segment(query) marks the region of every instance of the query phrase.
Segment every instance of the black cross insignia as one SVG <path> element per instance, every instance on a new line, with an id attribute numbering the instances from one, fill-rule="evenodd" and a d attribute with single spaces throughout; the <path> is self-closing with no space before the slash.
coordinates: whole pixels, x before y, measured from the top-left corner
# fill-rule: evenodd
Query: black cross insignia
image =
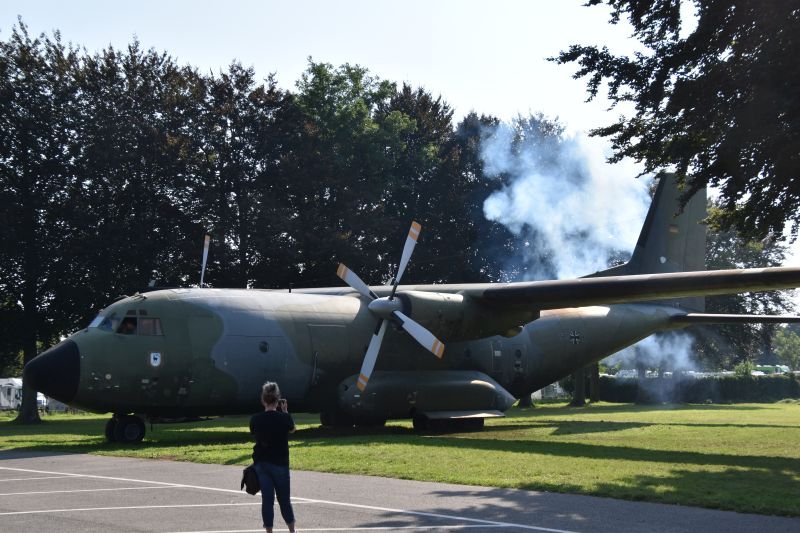
<path id="1" fill-rule="evenodd" d="M 572 331 L 569 336 L 569 339 L 571 343 L 576 345 L 581 343 L 581 338 L 580 334 L 576 331 Z"/>

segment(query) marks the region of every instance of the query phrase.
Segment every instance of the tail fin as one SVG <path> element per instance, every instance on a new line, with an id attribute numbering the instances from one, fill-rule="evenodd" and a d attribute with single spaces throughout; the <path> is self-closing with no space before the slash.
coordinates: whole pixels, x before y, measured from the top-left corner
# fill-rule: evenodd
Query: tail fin
<path id="1" fill-rule="evenodd" d="M 706 226 L 700 222 L 707 217 L 706 189 L 699 190 L 689 201 L 682 212 L 678 214 L 680 207 L 679 199 L 680 192 L 673 174 L 661 174 L 657 188 L 631 259 L 626 264 L 591 275 L 594 277 L 705 270 L 706 238 Z M 689 310 L 702 312 L 705 308 L 704 297 L 690 297 L 660 302 Z"/>

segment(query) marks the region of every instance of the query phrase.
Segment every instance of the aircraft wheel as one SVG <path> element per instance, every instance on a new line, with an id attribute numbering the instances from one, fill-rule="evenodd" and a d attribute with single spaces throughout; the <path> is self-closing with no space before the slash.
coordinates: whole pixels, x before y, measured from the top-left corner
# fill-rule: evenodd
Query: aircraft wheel
<path id="1" fill-rule="evenodd" d="M 425 415 L 419 414 L 415 414 L 412 420 L 414 430 L 419 431 L 424 431 L 430 428 L 430 422 L 429 418 Z"/>
<path id="2" fill-rule="evenodd" d="M 473 418 L 469 419 L 465 419 L 464 429 L 468 431 L 481 431 L 484 427 L 485 419 L 481 418 Z"/>
<path id="3" fill-rule="evenodd" d="M 116 438 L 115 434 L 117 422 L 117 418 L 113 417 L 108 420 L 105 426 L 105 435 L 107 442 L 111 443 L 116 442 Z"/>
<path id="4" fill-rule="evenodd" d="M 115 441 L 123 443 L 137 443 L 142 441 L 145 433 L 145 426 L 143 421 L 140 417 L 131 415 L 124 415 L 117 419 L 114 431 Z"/>
<path id="5" fill-rule="evenodd" d="M 356 419 L 355 424 L 358 427 L 382 427 L 386 425 L 387 420 L 378 418 L 366 418 L 362 419 Z"/>
<path id="6" fill-rule="evenodd" d="M 333 426 L 333 414 L 329 411 L 322 411 L 320 414 L 320 424 L 324 427 L 329 427 Z"/>
<path id="7" fill-rule="evenodd" d="M 339 428 L 344 427 L 351 427 L 354 425 L 354 421 L 352 417 L 340 410 L 328 410 L 320 413 L 320 421 L 322 426 L 329 427 L 335 427 Z"/>

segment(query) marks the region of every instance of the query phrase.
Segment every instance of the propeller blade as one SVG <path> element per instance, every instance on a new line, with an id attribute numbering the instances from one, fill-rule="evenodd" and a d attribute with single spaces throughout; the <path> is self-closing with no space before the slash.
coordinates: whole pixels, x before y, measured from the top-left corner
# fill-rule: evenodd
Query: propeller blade
<path id="1" fill-rule="evenodd" d="M 421 230 L 421 225 L 415 221 L 413 221 L 405 243 L 397 273 L 395 277 L 395 286 L 399 284 L 403 274 L 407 266 L 412 254 Z"/>
<path id="2" fill-rule="evenodd" d="M 367 349 L 359 377 L 357 381 L 357 386 L 359 390 L 363 392 L 367 385 L 376 362 L 378 353 L 388 324 L 387 320 L 381 320 L 380 326 L 374 334 Z"/>
<path id="3" fill-rule="evenodd" d="M 391 313 L 400 323 L 401 327 L 415 339 L 418 343 L 441 359 L 446 346 L 429 331 L 409 317 L 398 311 Z"/>
<path id="4" fill-rule="evenodd" d="M 204 287 L 204 273 L 205 273 L 208 254 L 211 236 L 207 234 L 204 239 L 204 244 L 202 258 L 201 274 L 200 283 L 200 287 Z"/>
<path id="5" fill-rule="evenodd" d="M 373 300 L 377 299 L 377 295 L 372 291 L 369 288 L 360 278 L 360 277 L 344 265 L 341 262 L 337 270 L 337 275 L 351 287 L 356 290 L 362 295 Z"/>

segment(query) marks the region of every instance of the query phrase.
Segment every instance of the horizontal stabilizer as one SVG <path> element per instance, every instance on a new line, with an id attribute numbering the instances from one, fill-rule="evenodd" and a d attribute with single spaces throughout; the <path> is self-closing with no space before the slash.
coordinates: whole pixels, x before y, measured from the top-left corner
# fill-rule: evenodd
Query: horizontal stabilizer
<path id="1" fill-rule="evenodd" d="M 688 314 L 672 316 L 670 320 L 673 323 L 689 325 L 696 324 L 731 324 L 754 323 L 796 323 L 800 322 L 800 316 L 796 315 L 757 315 L 725 314 L 688 313 Z"/>

